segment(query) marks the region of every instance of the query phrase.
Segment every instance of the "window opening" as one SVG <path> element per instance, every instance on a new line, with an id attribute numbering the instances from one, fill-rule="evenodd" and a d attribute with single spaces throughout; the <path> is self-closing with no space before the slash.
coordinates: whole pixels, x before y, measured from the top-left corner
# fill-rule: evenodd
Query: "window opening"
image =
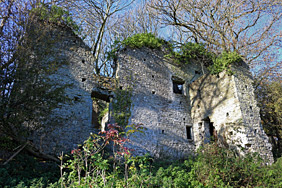
<path id="1" fill-rule="evenodd" d="M 178 83 L 174 82 L 173 83 L 173 92 L 177 94 L 183 94 L 183 84 Z"/>
<path id="2" fill-rule="evenodd" d="M 187 139 L 190 140 L 192 139 L 192 127 L 190 126 L 186 126 L 186 131 Z"/>
<path id="3" fill-rule="evenodd" d="M 183 86 L 185 82 L 180 78 L 173 76 L 172 75 L 173 88 L 173 92 L 177 94 L 183 94 L 184 87 Z"/>
<path id="4" fill-rule="evenodd" d="M 82 78 L 82 82 L 86 81 L 86 78 Z"/>
<path id="5" fill-rule="evenodd" d="M 201 74 L 201 72 L 196 70 L 195 69 L 195 74 Z"/>
<path id="6" fill-rule="evenodd" d="M 162 134 L 164 134 L 164 130 L 162 130 Z"/>

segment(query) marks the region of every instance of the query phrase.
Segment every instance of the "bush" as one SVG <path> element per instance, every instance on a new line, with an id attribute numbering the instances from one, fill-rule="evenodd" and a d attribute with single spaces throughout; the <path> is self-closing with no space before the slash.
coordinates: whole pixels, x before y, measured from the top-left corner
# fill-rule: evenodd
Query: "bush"
<path id="1" fill-rule="evenodd" d="M 33 157 L 26 154 L 20 154 L 17 156 L 5 166 L 0 166 L 0 187 L 47 187 L 48 184 L 57 182 L 60 176 L 59 169 L 56 163 L 44 161 L 40 161 Z"/>
<path id="2" fill-rule="evenodd" d="M 156 36 L 151 33 L 142 33 L 134 35 L 130 37 L 129 37 L 123 41 L 122 40 L 122 45 L 125 46 L 132 47 L 130 48 L 135 48 L 148 47 L 152 49 L 159 49 L 166 43 L 165 40 L 160 39 L 156 37 Z"/>
<path id="3" fill-rule="evenodd" d="M 131 156 L 129 150 L 123 146 L 124 142 L 123 132 L 120 129 L 118 137 L 117 132 L 118 127 L 113 126 L 109 132 L 101 137 L 97 136 L 102 139 L 109 139 L 117 144 L 121 143 L 121 148 L 116 147 L 116 152 L 107 154 L 96 150 L 102 146 L 100 142 L 94 137 L 89 138 L 80 149 L 73 150 L 69 160 L 63 166 L 64 174 L 58 182 L 59 172 L 53 168 L 42 168 L 42 163 L 36 162 L 33 158 L 20 156 L 17 160 L 7 166 L 0 168 L 0 186 L 3 187 L 101 187 L 168 187 L 174 188 L 195 187 L 272 187 L 282 187 L 282 158 L 279 158 L 272 166 L 265 166 L 257 154 L 251 154 L 244 157 L 237 156 L 236 153 L 227 149 L 221 148 L 214 144 L 206 145 L 198 151 L 196 156 L 183 161 L 168 161 L 154 160 L 148 155 L 135 157 Z"/>
<path id="4" fill-rule="evenodd" d="M 230 65 L 238 62 L 242 61 L 242 59 L 240 55 L 235 52 L 223 52 L 222 54 L 217 57 L 213 58 L 213 64 L 208 67 L 209 71 L 210 69 L 211 74 L 218 74 L 223 71 L 226 70 L 228 74 L 233 74 L 230 68 Z"/>

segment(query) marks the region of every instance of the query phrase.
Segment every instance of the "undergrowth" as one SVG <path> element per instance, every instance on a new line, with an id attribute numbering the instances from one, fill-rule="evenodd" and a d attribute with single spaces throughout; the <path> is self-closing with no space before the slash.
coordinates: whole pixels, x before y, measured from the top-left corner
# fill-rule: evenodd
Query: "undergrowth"
<path id="1" fill-rule="evenodd" d="M 25 153 L 19 154 L 11 161 L 5 165 L 0 165 L 0 187 L 6 188 L 11 187 L 23 188 L 26 187 L 34 187 L 34 188 L 51 186 L 51 183 L 54 183 L 58 181 L 60 177 L 60 172 L 57 164 L 53 162 L 43 161 L 35 158 Z"/>
<path id="2" fill-rule="evenodd" d="M 59 180 L 59 168 L 54 169 L 54 166 L 47 166 L 29 157 L 22 156 L 8 165 L 0 168 L 0 186 L 3 187 L 121 187 L 169 187 L 173 188 L 190 187 L 266 187 L 277 188 L 282 187 L 282 158 L 280 158 L 273 164 L 265 167 L 264 163 L 257 154 L 250 154 L 244 157 L 239 157 L 233 152 L 223 148 L 219 148 L 216 144 L 207 145 L 198 151 L 196 156 L 183 160 L 165 161 L 153 159 L 148 155 L 135 157 L 131 156 L 129 150 L 116 150 L 116 152 L 107 154 L 102 152 L 95 153 L 97 145 L 93 144 L 93 139 L 89 139 L 81 148 L 73 151 L 68 160 L 63 166 L 63 176 Z M 120 141 L 124 139 L 120 137 L 116 141 Z"/>

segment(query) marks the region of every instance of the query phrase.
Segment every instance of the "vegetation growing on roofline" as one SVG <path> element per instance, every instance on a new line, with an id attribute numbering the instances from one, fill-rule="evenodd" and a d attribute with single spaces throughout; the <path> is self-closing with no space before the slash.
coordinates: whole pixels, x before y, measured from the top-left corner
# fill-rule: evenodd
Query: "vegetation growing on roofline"
<path id="1" fill-rule="evenodd" d="M 40 4 L 37 8 L 33 8 L 30 13 L 35 15 L 36 16 L 41 20 L 56 24 L 64 24 L 70 27 L 74 32 L 79 33 L 81 29 L 73 20 L 71 14 L 67 11 L 62 8 L 55 5 L 49 6 L 46 4 Z"/>
<path id="2" fill-rule="evenodd" d="M 116 59 L 118 51 L 122 48 L 128 47 L 133 48 L 138 48 L 147 47 L 151 49 L 160 49 L 164 46 L 168 50 L 168 54 L 165 55 L 165 57 L 172 58 L 176 64 L 185 64 L 189 63 L 194 60 L 203 62 L 205 66 L 209 69 L 211 74 L 217 74 L 223 71 L 227 71 L 228 74 L 233 74 L 230 68 L 231 64 L 236 63 L 243 60 L 238 53 L 234 52 L 228 52 L 224 51 L 219 55 L 217 55 L 208 51 L 203 43 L 196 43 L 188 42 L 184 44 L 179 47 L 176 47 L 171 43 L 157 37 L 151 33 L 140 33 L 127 38 L 123 41 L 115 41 L 111 51 L 108 54 L 108 59 Z"/>

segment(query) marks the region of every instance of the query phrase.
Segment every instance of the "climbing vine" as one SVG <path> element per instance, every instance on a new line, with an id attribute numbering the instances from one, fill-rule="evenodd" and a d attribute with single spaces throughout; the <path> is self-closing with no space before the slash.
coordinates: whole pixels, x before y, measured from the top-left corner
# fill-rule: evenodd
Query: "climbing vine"
<path id="1" fill-rule="evenodd" d="M 34 8 L 31 10 L 31 14 L 33 14 L 37 16 L 40 20 L 47 21 L 50 23 L 60 24 L 64 24 L 70 27 L 74 32 L 79 33 L 81 28 L 74 22 L 70 13 L 62 8 L 55 5 L 52 5 L 50 8 L 48 5 L 42 4 L 38 8 Z"/>
<path id="2" fill-rule="evenodd" d="M 124 126 L 128 125 L 128 121 L 131 115 L 131 103 L 132 103 L 131 99 L 132 93 L 132 89 L 130 88 L 125 89 L 127 90 L 117 89 L 115 91 L 115 99 L 113 102 L 113 116 L 115 120 L 116 123 L 121 126 Z"/>

